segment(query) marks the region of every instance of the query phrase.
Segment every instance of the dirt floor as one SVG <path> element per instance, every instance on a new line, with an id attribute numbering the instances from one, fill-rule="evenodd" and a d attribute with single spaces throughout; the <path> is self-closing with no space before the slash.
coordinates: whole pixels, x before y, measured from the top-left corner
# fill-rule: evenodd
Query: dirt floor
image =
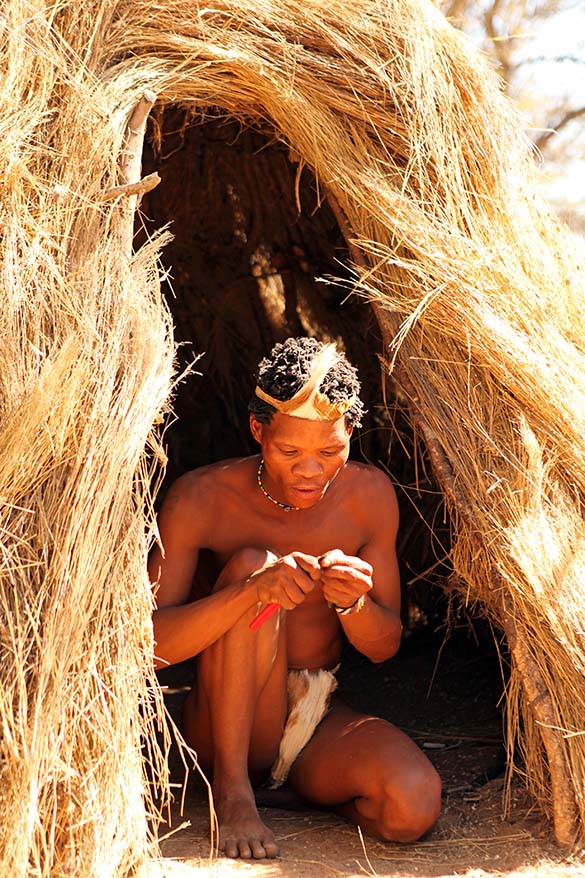
<path id="1" fill-rule="evenodd" d="M 187 785 L 182 816 L 179 804 L 184 771 L 175 752 L 171 759 L 171 771 L 178 795 L 170 826 L 163 827 L 161 848 L 164 859 L 150 864 L 148 878 L 178 878 L 248 876 L 255 878 L 321 878 L 371 875 L 430 878 L 437 876 L 464 876 L 472 878 L 501 875 L 576 878 L 585 874 L 585 860 L 564 857 L 555 845 L 549 825 L 530 800 L 519 779 L 512 786 L 509 815 L 503 816 L 505 756 L 502 744 L 502 717 L 498 706 L 502 691 L 502 671 L 494 649 L 468 631 L 445 642 L 440 638 L 409 638 L 396 658 L 375 667 L 353 651 L 347 655 L 339 675 L 342 695 L 354 707 L 388 718 L 408 732 L 427 753 L 444 780 L 444 812 L 432 833 L 419 843 L 406 845 L 383 843 L 361 837 L 356 828 L 331 813 L 312 809 L 294 810 L 266 806 L 260 811 L 273 830 L 283 853 L 276 861 L 237 861 L 210 857 L 210 824 L 206 788 L 193 772 Z M 167 701 L 171 714 L 178 718 L 182 699 L 193 668 L 188 663 L 165 672 L 161 683 L 168 686 Z"/>

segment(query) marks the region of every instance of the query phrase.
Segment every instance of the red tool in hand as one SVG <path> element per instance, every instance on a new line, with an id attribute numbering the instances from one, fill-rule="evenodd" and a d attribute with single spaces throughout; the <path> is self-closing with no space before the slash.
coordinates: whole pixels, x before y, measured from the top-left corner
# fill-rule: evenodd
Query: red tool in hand
<path id="1" fill-rule="evenodd" d="M 249 625 L 250 630 L 254 631 L 260 628 L 262 624 L 275 614 L 279 608 L 279 604 L 275 603 L 269 603 L 258 613 Z"/>

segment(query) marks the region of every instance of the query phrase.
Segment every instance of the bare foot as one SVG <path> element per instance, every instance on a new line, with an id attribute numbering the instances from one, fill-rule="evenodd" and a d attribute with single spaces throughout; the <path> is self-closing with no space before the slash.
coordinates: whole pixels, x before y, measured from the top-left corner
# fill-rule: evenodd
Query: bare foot
<path id="1" fill-rule="evenodd" d="M 250 858 L 259 859 L 276 857 L 279 853 L 279 849 L 275 841 L 273 833 L 261 820 L 257 811 L 253 795 L 245 793 L 234 793 L 228 796 L 215 799 L 215 805 L 219 826 L 219 849 L 224 852 L 227 857 L 236 858 Z"/>

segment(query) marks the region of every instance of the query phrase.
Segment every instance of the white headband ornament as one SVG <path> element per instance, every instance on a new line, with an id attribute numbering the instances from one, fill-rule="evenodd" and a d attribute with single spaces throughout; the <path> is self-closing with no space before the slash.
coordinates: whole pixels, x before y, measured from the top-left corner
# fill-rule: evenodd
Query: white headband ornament
<path id="1" fill-rule="evenodd" d="M 283 401 L 274 398 L 257 386 L 255 392 L 257 397 L 272 406 L 280 413 L 295 417 L 318 421 L 328 421 L 335 420 L 344 415 L 352 407 L 356 397 L 332 404 L 327 397 L 318 390 L 324 378 L 338 359 L 338 354 L 334 344 L 329 344 L 317 353 L 312 362 L 310 375 L 304 386 L 290 399 Z"/>

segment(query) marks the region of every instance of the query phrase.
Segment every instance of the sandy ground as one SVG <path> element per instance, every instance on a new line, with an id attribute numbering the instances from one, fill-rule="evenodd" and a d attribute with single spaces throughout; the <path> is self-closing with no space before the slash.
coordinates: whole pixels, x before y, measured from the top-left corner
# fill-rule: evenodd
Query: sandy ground
<path id="1" fill-rule="evenodd" d="M 433 832 L 417 844 L 399 845 L 362 838 L 354 826 L 330 813 L 316 810 L 261 809 L 262 818 L 272 827 L 281 848 L 281 857 L 270 861 L 237 861 L 211 855 L 209 811 L 205 786 L 193 774 L 187 784 L 182 815 L 180 801 L 184 771 L 175 751 L 171 758 L 171 775 L 179 798 L 172 812 L 171 825 L 160 828 L 162 860 L 152 861 L 144 878 L 232 878 L 335 878 L 353 878 L 364 875 L 409 878 L 531 876 L 538 878 L 585 878 L 585 859 L 566 857 L 555 845 L 549 824 L 535 807 L 519 781 L 513 783 L 509 816 L 503 819 L 504 767 L 499 703 L 502 687 L 500 670 L 480 645 L 475 646 L 466 640 L 441 649 L 439 662 L 436 650 L 420 650 L 416 644 L 401 649 L 400 658 L 374 667 L 351 655 L 340 683 L 347 700 L 360 709 L 389 718 L 407 731 L 427 753 L 441 774 L 444 786 L 443 814 Z M 167 701 L 171 714 L 178 718 L 184 692 L 191 679 L 192 667 L 172 669 Z"/>
<path id="2" fill-rule="evenodd" d="M 199 796 L 189 803 L 185 815 L 190 825 L 171 836 L 161 844 L 164 859 L 150 864 L 148 878 L 228 878 L 235 876 L 242 878 L 314 878 L 372 876 L 399 876 L 403 878 L 436 878 L 440 876 L 465 876 L 469 878 L 487 878 L 493 876 L 536 876 L 540 878 L 572 878 L 585 875 L 585 860 L 563 858 L 555 847 L 547 828 L 523 803 L 524 796 L 520 793 L 511 818 L 505 822 L 501 816 L 501 781 L 491 781 L 475 802 L 447 803 L 439 825 L 426 840 L 410 845 L 389 844 L 361 838 L 355 828 L 331 814 L 316 812 L 290 812 L 277 809 L 262 809 L 263 817 L 275 831 L 282 853 L 278 859 L 270 861 L 239 861 L 210 857 L 209 822 L 206 805 Z"/>

